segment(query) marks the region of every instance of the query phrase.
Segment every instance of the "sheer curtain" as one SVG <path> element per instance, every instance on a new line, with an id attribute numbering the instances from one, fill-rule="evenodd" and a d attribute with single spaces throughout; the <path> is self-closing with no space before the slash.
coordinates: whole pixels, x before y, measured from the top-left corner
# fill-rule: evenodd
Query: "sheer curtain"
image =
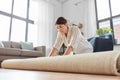
<path id="1" fill-rule="evenodd" d="M 48 55 L 49 51 L 50 51 L 53 44 L 53 36 L 54 32 L 53 34 L 54 31 L 53 31 L 55 27 L 54 24 L 54 5 L 51 4 L 47 2 L 41 0 L 37 2 L 39 2 L 38 18 L 37 24 L 38 26 L 38 43 L 36 44 L 41 45 L 45 45 L 46 47 L 46 55 Z"/>
<path id="2" fill-rule="evenodd" d="M 68 2 L 64 3 L 63 8 L 63 16 L 70 20 L 71 21 L 76 24 L 81 23 L 83 24 L 83 28 L 81 30 L 86 38 L 91 38 L 89 37 L 95 36 L 96 26 L 96 17 L 95 10 L 95 6 L 94 1 L 96 0 L 69 0 Z"/>
<path id="3" fill-rule="evenodd" d="M 96 35 L 96 30 L 97 28 L 96 23 L 96 19 L 95 8 L 95 4 L 94 0 L 87 0 L 83 1 L 83 6 L 84 4 L 83 9 L 84 7 L 83 14 L 84 12 L 83 17 L 84 21 L 83 19 L 84 26 L 85 26 L 83 30 L 84 32 L 85 37 L 89 38 Z"/>

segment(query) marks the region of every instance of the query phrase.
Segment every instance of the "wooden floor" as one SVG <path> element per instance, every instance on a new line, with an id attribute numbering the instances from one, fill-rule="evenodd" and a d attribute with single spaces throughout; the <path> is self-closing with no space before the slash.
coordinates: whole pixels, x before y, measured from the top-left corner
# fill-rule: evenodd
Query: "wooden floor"
<path id="1" fill-rule="evenodd" d="M 65 73 L 53 72 L 36 71 L 19 70 L 2 69 L 0 69 L 0 80 L 120 80 L 120 76 L 113 76 L 99 75 L 82 74 Z"/>

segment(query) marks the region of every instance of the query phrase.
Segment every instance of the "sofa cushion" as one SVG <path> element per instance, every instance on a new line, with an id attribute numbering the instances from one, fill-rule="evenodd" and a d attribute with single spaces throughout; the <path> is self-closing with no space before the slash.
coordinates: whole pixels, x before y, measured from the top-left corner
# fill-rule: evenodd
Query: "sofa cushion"
<path id="1" fill-rule="evenodd" d="M 34 48 L 33 47 L 33 43 L 31 42 L 20 42 L 21 46 L 22 49 L 33 50 Z"/>
<path id="2" fill-rule="evenodd" d="M 19 49 L 7 48 L 0 48 L 0 55 L 7 55 L 5 56 L 9 55 L 14 56 L 19 56 L 21 54 L 21 50 Z"/>
<path id="3" fill-rule="evenodd" d="M 4 48 L 4 46 L 2 42 L 0 40 L 0 48 Z"/>
<path id="4" fill-rule="evenodd" d="M 3 44 L 5 48 L 11 48 L 11 41 L 2 41 Z"/>
<path id="5" fill-rule="evenodd" d="M 43 55 L 41 51 L 36 51 L 26 50 L 22 50 L 21 52 L 21 56 L 32 57 L 44 56 Z"/>
<path id="6" fill-rule="evenodd" d="M 11 45 L 12 48 L 16 48 L 21 49 L 21 44 L 18 42 L 13 42 L 12 40 Z"/>
<path id="7" fill-rule="evenodd" d="M 93 52 L 107 51 L 112 50 L 113 50 L 113 39 L 112 34 L 104 34 L 106 35 L 102 35 L 98 37 L 93 37 L 88 39 L 88 41 L 92 44 L 94 51 Z"/>

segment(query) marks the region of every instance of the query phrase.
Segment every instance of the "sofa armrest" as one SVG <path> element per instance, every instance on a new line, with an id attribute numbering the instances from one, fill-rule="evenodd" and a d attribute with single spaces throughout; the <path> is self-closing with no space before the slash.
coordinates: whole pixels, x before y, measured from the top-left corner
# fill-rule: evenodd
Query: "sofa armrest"
<path id="1" fill-rule="evenodd" d="M 44 55 L 45 57 L 46 51 L 46 47 L 44 46 L 38 46 L 33 48 L 35 49 L 33 50 L 37 51 L 41 51 Z"/>

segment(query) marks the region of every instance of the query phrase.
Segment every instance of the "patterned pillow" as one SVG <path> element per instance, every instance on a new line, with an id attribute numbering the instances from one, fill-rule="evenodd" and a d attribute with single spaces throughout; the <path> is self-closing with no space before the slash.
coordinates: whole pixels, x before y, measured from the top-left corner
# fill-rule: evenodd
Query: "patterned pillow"
<path id="1" fill-rule="evenodd" d="M 34 48 L 33 47 L 33 43 L 31 42 L 20 42 L 21 46 L 22 49 L 33 50 Z"/>

